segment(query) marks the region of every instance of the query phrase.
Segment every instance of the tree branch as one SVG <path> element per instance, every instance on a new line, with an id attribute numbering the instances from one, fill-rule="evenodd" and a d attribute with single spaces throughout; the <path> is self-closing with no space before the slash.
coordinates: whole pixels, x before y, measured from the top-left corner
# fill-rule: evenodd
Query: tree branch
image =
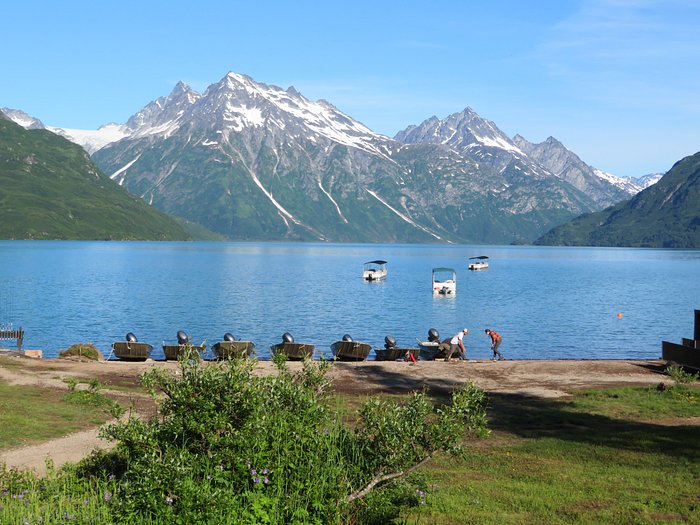
<path id="1" fill-rule="evenodd" d="M 389 474 L 378 474 L 363 488 L 356 491 L 347 496 L 345 501 L 349 503 L 357 499 L 363 498 L 365 496 L 378 485 L 387 481 L 407 475 L 419 468 L 432 458 L 433 454 L 431 453 L 419 462 L 407 469 Z"/>

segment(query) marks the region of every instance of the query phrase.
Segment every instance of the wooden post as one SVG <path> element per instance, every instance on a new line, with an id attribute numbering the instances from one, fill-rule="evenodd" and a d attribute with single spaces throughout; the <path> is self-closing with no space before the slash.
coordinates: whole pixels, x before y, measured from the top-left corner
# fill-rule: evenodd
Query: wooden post
<path id="1" fill-rule="evenodd" d="M 695 309 L 694 328 L 694 338 L 695 342 L 700 341 L 700 310 Z"/>

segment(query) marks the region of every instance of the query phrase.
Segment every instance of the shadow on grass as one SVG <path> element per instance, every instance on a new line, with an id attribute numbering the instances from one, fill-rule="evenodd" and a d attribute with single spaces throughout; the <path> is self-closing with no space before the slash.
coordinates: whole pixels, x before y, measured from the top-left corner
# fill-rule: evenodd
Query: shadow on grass
<path id="1" fill-rule="evenodd" d="M 569 403 L 564 399 L 544 399 L 508 394 L 490 394 L 489 421 L 489 428 L 525 438 L 554 438 L 563 440 L 632 451 L 654 451 L 671 456 L 682 457 L 693 462 L 700 462 L 700 426 L 670 426 L 652 423 L 616 419 L 600 415 L 568 410 Z"/>
<path id="2" fill-rule="evenodd" d="M 489 393 L 489 429 L 525 438 L 551 438 L 633 451 L 646 451 L 653 450 L 670 456 L 683 457 L 695 462 L 700 462 L 700 425 L 670 426 L 648 422 L 617 419 L 601 415 L 571 410 L 568 399 L 550 399 L 525 396 L 515 394 Z M 356 377 L 360 383 L 365 380 L 372 385 L 361 389 L 362 393 L 380 393 L 401 394 L 421 390 L 425 385 L 417 378 L 389 371 L 384 366 L 363 366 Z M 461 381 L 445 379 L 440 381 L 431 380 L 427 393 L 439 403 L 448 402 L 452 391 L 461 385 Z M 357 394 L 357 385 L 335 385 L 338 393 Z M 665 365 L 639 365 L 664 375 Z"/>

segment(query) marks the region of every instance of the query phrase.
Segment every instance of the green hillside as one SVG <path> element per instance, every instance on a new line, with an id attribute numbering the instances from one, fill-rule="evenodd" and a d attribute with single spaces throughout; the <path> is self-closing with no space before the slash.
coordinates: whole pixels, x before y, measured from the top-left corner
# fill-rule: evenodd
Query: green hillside
<path id="1" fill-rule="evenodd" d="M 630 200 L 616 205 L 600 212 L 583 215 L 564 225 L 554 228 L 534 243 L 541 245 L 611 246 L 685 248 L 700 248 L 700 152 L 678 161 L 670 171 L 656 183 L 638 194 Z"/>
<path id="2" fill-rule="evenodd" d="M 140 199 L 131 195 L 99 171 L 82 148 L 47 130 L 27 130 L 0 116 L 0 239 L 86 239 L 135 240 L 187 240 L 190 236 L 175 220 L 151 207 Z"/>

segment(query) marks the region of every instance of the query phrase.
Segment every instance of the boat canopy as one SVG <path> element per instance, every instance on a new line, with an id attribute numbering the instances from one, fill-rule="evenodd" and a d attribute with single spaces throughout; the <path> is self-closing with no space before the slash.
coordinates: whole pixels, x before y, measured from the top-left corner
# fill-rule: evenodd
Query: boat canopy
<path id="1" fill-rule="evenodd" d="M 482 256 L 471 257 L 468 259 L 477 259 L 484 260 L 490 258 L 487 256 L 482 255 Z"/>
<path id="2" fill-rule="evenodd" d="M 445 272 L 456 273 L 454 269 L 453 268 L 443 267 L 436 267 L 438 268 L 433 268 L 433 273 L 438 273 Z"/>
<path id="3" fill-rule="evenodd" d="M 387 264 L 387 261 L 381 260 L 372 260 L 374 261 L 369 261 L 363 264 L 367 265 L 372 264 L 382 265 Z"/>

